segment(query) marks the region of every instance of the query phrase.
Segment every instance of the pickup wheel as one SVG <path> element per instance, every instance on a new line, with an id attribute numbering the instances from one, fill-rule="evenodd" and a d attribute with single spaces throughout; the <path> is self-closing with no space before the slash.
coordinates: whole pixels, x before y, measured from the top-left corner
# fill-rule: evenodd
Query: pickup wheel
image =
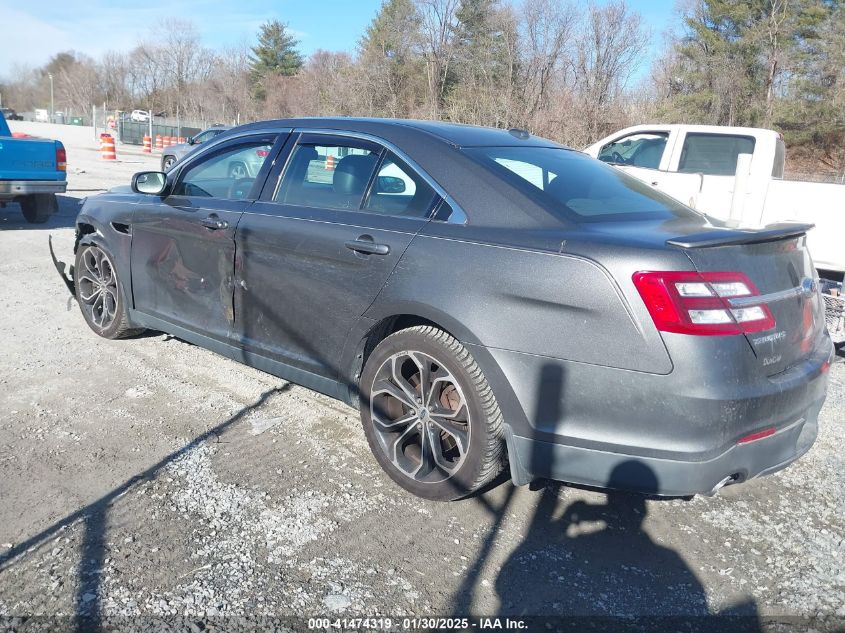
<path id="1" fill-rule="evenodd" d="M 57 211 L 57 203 L 55 194 L 33 194 L 19 198 L 19 203 L 21 207 L 24 218 L 29 223 L 41 224 L 47 222 L 50 216 Z"/>
<path id="2" fill-rule="evenodd" d="M 379 343 L 367 359 L 360 381 L 361 395 L 360 410 L 364 431 L 371 449 L 380 465 L 395 482 L 415 495 L 432 500 L 453 500 L 469 495 L 494 479 L 504 467 L 503 418 L 489 384 L 467 349 L 446 332 L 430 326 L 419 326 L 395 332 Z"/>
<path id="3" fill-rule="evenodd" d="M 96 244 L 86 244 L 79 247 L 76 256 L 74 273 L 75 281 L 76 297 L 86 322 L 93 331 L 104 338 L 116 339 L 134 336 L 144 331 L 144 329 L 130 328 L 128 314 L 121 284 L 118 278 L 112 256 L 102 247 Z"/>

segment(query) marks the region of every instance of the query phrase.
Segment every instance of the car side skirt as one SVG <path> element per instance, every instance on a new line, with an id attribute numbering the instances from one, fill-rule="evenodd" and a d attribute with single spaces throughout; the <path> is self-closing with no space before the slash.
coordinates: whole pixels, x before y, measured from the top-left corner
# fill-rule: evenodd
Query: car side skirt
<path id="1" fill-rule="evenodd" d="M 349 403 L 350 388 L 344 383 L 300 369 L 247 350 L 242 347 L 225 342 L 174 324 L 160 318 L 135 310 L 129 310 L 129 319 L 133 325 L 163 332 L 216 353 L 296 384 L 318 392 L 335 399 Z"/>

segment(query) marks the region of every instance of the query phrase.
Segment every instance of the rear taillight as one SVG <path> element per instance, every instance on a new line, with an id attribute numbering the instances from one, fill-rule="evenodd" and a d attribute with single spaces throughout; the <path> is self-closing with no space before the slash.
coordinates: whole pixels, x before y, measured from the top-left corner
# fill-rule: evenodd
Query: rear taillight
<path id="1" fill-rule="evenodd" d="M 60 145 L 56 145 L 56 167 L 58 171 L 66 171 L 66 151 L 64 147 Z"/>
<path id="2" fill-rule="evenodd" d="M 756 304 L 752 301 L 743 301 L 741 307 L 732 306 L 729 299 L 757 297 L 760 293 L 747 276 L 738 272 L 662 272 L 638 272 L 633 275 L 633 280 L 658 330 L 668 332 L 697 335 L 731 335 L 765 331 L 775 326 L 775 320 L 765 303 Z"/>

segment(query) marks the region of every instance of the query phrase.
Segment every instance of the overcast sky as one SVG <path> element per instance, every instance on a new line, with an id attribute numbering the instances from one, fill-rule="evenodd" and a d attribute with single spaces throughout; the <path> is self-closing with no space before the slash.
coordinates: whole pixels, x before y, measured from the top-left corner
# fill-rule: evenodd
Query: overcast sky
<path id="1" fill-rule="evenodd" d="M 307 55 L 318 49 L 354 51 L 357 42 L 381 5 L 381 0 L 239 0 L 233 2 L 162 0 L 139 0 L 134 2 L 98 0 L 71 1 L 63 0 L 0 0 L 0 77 L 7 77 L 16 63 L 39 67 L 56 53 L 67 50 L 79 51 L 95 58 L 107 50 L 127 51 L 149 34 L 151 26 L 163 17 L 187 18 L 195 23 L 205 46 L 218 49 L 253 41 L 260 24 L 273 17 L 285 21 L 300 39 L 302 52 Z M 652 32 L 652 50 L 661 45 L 661 36 L 672 16 L 674 2 L 670 0 L 629 0 L 629 6 L 642 13 Z"/>

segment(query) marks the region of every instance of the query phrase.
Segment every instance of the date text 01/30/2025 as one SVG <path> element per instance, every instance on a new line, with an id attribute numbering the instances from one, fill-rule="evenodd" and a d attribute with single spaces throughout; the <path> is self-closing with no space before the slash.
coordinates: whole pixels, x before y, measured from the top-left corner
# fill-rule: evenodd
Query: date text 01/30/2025
<path id="1" fill-rule="evenodd" d="M 391 618 L 387 617 L 365 618 L 329 618 L 309 618 L 308 623 L 309 630 L 328 630 L 335 629 L 340 630 L 355 629 L 390 630 L 394 629 L 406 631 L 425 630 L 452 630 L 463 631 L 471 629 L 486 630 L 522 630 L 527 629 L 527 623 L 520 619 L 489 617 L 471 618 L 413 617 Z"/>

